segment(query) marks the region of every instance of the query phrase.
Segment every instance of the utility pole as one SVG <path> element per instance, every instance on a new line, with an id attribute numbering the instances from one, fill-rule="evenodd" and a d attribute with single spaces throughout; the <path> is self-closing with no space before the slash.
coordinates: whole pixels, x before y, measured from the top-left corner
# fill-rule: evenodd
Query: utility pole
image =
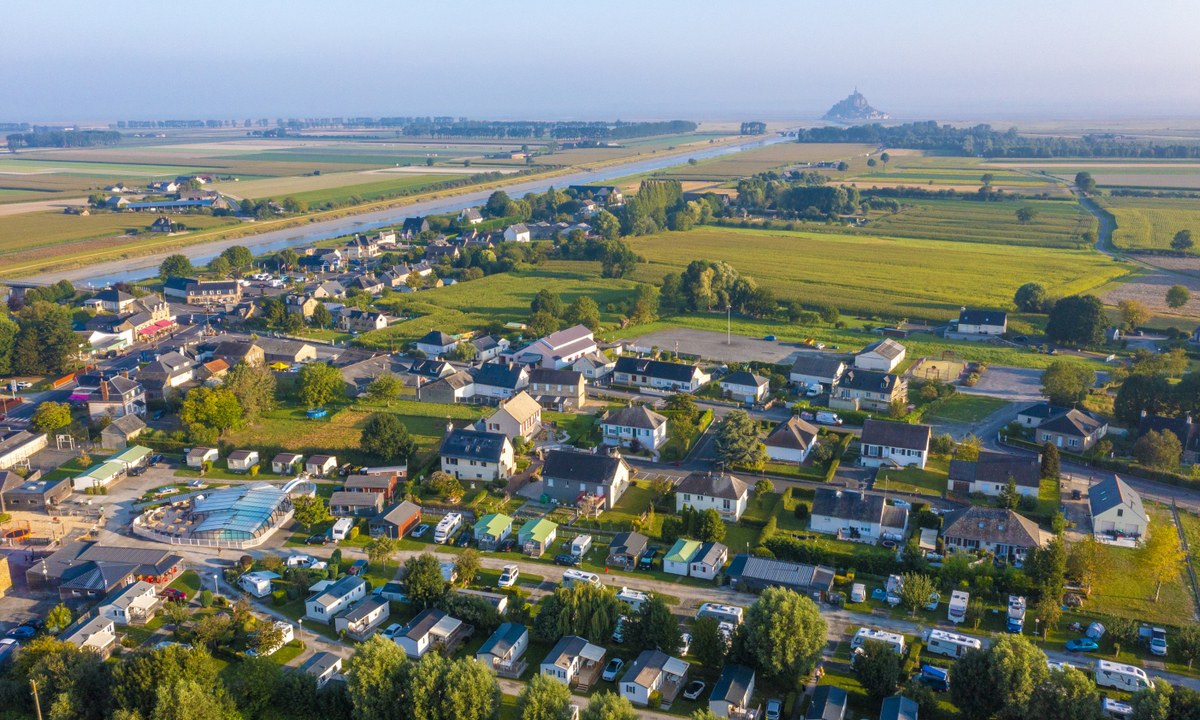
<path id="1" fill-rule="evenodd" d="M 40 702 L 38 694 L 36 680 L 31 679 L 30 682 L 35 703 L 35 708 L 37 720 L 42 720 L 42 714 L 40 708 Z"/>
<path id="2" fill-rule="evenodd" d="M 727 346 L 731 344 L 731 305 L 727 303 Z"/>

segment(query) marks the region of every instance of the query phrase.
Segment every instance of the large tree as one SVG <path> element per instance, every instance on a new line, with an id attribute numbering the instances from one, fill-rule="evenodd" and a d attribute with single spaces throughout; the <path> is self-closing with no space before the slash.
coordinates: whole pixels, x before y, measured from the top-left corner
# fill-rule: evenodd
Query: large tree
<path id="1" fill-rule="evenodd" d="M 404 563 L 406 584 L 410 601 L 423 607 L 428 607 L 443 597 L 447 590 L 447 584 L 443 578 L 440 563 L 436 556 L 427 552 L 410 558 Z"/>
<path id="2" fill-rule="evenodd" d="M 567 685 L 539 673 L 534 675 L 518 695 L 516 703 L 517 716 L 523 720 L 571 720 L 572 712 L 572 696 Z"/>
<path id="3" fill-rule="evenodd" d="M 149 650 L 144 649 L 131 654 L 123 654 L 121 662 L 114 667 L 112 692 L 116 708 L 139 714 L 143 718 L 149 718 L 154 710 L 156 688 L 170 685 L 179 680 L 189 678 L 210 689 L 219 686 L 218 669 L 212 657 L 202 649 L 173 645 L 161 649 Z"/>
<path id="4" fill-rule="evenodd" d="M 220 256 L 228 262 L 231 269 L 239 272 L 247 268 L 252 265 L 254 260 L 253 253 L 247 248 L 243 246 L 232 246 L 223 250 Z"/>
<path id="5" fill-rule="evenodd" d="M 909 608 L 912 615 L 929 603 L 931 595 L 935 592 L 936 586 L 931 576 L 919 573 L 904 573 L 903 582 L 900 593 L 901 600 L 905 606 Z"/>
<path id="6" fill-rule="evenodd" d="M 67 403 L 63 403 L 51 401 L 41 402 L 35 410 L 31 418 L 31 423 L 39 432 L 48 433 L 70 426 L 72 422 L 71 408 Z"/>
<path id="7" fill-rule="evenodd" d="M 604 691 L 593 695 L 587 706 L 581 712 L 579 720 L 637 720 L 638 716 L 629 700 L 611 691 Z"/>
<path id="8" fill-rule="evenodd" d="M 633 646 L 638 649 L 658 649 L 670 655 L 676 655 L 681 641 L 680 627 L 665 599 L 656 593 L 652 593 L 633 616 L 626 636 L 631 639 Z"/>
<path id="9" fill-rule="evenodd" d="M 1184 229 L 1175 233 L 1170 243 L 1172 249 L 1182 252 L 1191 249 L 1194 245 L 1192 233 L 1189 229 Z"/>
<path id="10" fill-rule="evenodd" d="M 1179 577 L 1186 554 L 1181 545 L 1178 534 L 1172 525 L 1160 524 L 1150 530 L 1149 538 L 1143 538 L 1139 554 L 1140 564 L 1148 579 L 1155 583 L 1154 602 L 1158 602 L 1163 585 L 1174 581 Z"/>
<path id="11" fill-rule="evenodd" d="M 1152 414 L 1162 414 L 1175 402 L 1175 394 L 1167 378 L 1156 374 L 1133 373 L 1122 382 L 1113 404 L 1114 415 L 1120 420 L 1133 426 L 1139 423 L 1143 411 Z"/>
<path id="12" fill-rule="evenodd" d="M 353 706 L 355 720 L 387 720 L 408 716 L 410 709 L 399 692 L 402 675 L 405 669 L 406 655 L 399 645 L 376 634 L 358 646 L 349 663 L 346 685 Z"/>
<path id="13" fill-rule="evenodd" d="M 22 375 L 41 375 L 63 373 L 78 366 L 83 342 L 75 332 L 71 310 L 68 305 L 41 301 L 36 301 L 21 309 L 17 321 L 19 329 L 13 340 L 11 362 L 13 372 Z"/>
<path id="14" fill-rule="evenodd" d="M 159 277 L 164 280 L 169 277 L 177 277 L 188 276 L 194 273 L 195 269 L 188 257 L 182 254 L 174 254 L 165 258 L 159 266 Z"/>
<path id="15" fill-rule="evenodd" d="M 755 470 L 762 468 L 767 459 L 765 447 L 759 438 L 759 425 L 746 411 L 738 409 L 730 412 L 718 428 L 715 444 L 717 457 L 729 468 L 740 467 Z"/>
<path id="16" fill-rule="evenodd" d="M 816 605 L 812 600 L 791 590 L 779 588 L 767 588 L 747 611 L 739 636 L 744 654 L 765 674 L 786 687 L 798 687 L 819 658 L 826 639 L 827 626 Z"/>
<path id="17" fill-rule="evenodd" d="M 551 597 L 544 601 L 535 621 L 533 632 L 534 638 L 549 642 L 566 635 L 579 635 L 597 644 L 608 641 L 625 606 L 617 599 L 615 589 L 606 585 L 598 587 L 588 584 L 580 583 L 568 588 L 558 588 Z"/>
<path id="18" fill-rule="evenodd" d="M 692 656 L 696 658 L 703 667 L 716 668 L 723 664 L 729 650 L 729 642 L 720 630 L 720 621 L 712 617 L 705 616 L 697 619 L 693 624 L 692 629 L 693 638 L 690 650 Z"/>
<path id="19" fill-rule="evenodd" d="M 338 398 L 344 397 L 346 389 L 346 384 L 339 370 L 325 363 L 316 362 L 307 364 L 302 368 L 299 374 L 299 393 L 301 401 L 310 408 L 321 408 Z"/>
<path id="20" fill-rule="evenodd" d="M 1089 171 L 1081 171 L 1076 174 L 1074 182 L 1075 187 L 1080 191 L 1085 194 L 1094 192 L 1096 188 L 1096 181 Z"/>
<path id="21" fill-rule="evenodd" d="M 726 536 L 726 526 L 717 510 L 713 508 L 706 508 L 697 515 L 695 537 L 703 542 L 722 542 Z"/>
<path id="22" fill-rule="evenodd" d="M 1077 295 L 1059 299 L 1051 309 L 1046 329 L 1046 335 L 1052 341 L 1065 344 L 1083 346 L 1099 344 L 1103 338 L 1103 333 L 1108 323 L 1107 315 L 1099 298 L 1091 295 Z"/>
<path id="23" fill-rule="evenodd" d="M 243 410 L 234 393 L 223 387 L 212 388 L 202 386 L 191 389 L 185 396 L 179 414 L 179 418 L 192 438 L 201 442 L 212 442 L 228 431 L 241 426 L 243 416 Z"/>
<path id="24" fill-rule="evenodd" d="M 1125 299 L 1118 302 L 1118 308 L 1125 328 L 1129 330 L 1134 330 L 1145 322 L 1151 317 L 1151 313 L 1148 307 L 1143 303 L 1135 299 Z"/>
<path id="25" fill-rule="evenodd" d="M 1042 391 L 1052 404 L 1069 406 L 1084 399 L 1095 382 L 1096 376 L 1094 371 L 1080 363 L 1059 359 L 1051 363 L 1042 374 Z"/>
<path id="26" fill-rule="evenodd" d="M 241 406 L 244 420 L 252 422 L 264 413 L 276 407 L 276 376 L 266 365 L 257 363 L 248 363 L 243 360 L 230 369 L 224 380 L 224 387 L 233 393 Z"/>
<path id="27" fill-rule="evenodd" d="M 894 651 L 891 645 L 880 641 L 869 640 L 855 654 L 852 665 L 854 675 L 873 700 L 878 701 L 895 693 L 896 687 L 899 683 L 901 674 L 901 665 L 900 658 Z"/>
<path id="28" fill-rule="evenodd" d="M 1041 284 L 1031 282 L 1025 284 L 1018 288 L 1014 295 L 1014 303 L 1019 311 L 1029 313 L 1036 313 L 1043 312 L 1046 308 L 1048 297 L 1045 289 Z"/>
<path id="29" fill-rule="evenodd" d="M 360 442 L 362 449 L 376 456 L 386 463 L 407 464 L 416 456 L 417 445 L 408 429 L 394 413 L 378 412 L 370 415 L 363 427 Z"/>
<path id="30" fill-rule="evenodd" d="M 306 531 L 310 531 L 313 526 L 329 519 L 330 515 L 324 498 L 317 496 L 301 496 L 293 499 L 294 517 L 295 521 L 305 527 Z"/>
<path id="31" fill-rule="evenodd" d="M 965 720 L 989 720 L 999 709 L 1003 700 L 994 690 L 992 684 L 992 656 L 988 650 L 969 650 L 952 665 L 950 676 L 950 699 Z"/>
<path id="32" fill-rule="evenodd" d="M 1172 286 L 1167 290 L 1165 298 L 1168 306 L 1174 309 L 1183 308 L 1190 300 L 1190 292 L 1188 288 L 1180 283 Z"/>
<path id="33" fill-rule="evenodd" d="M 1147 432 L 1135 442 L 1132 451 L 1133 456 L 1144 466 L 1159 470 L 1173 470 L 1179 466 L 1182 453 L 1182 446 L 1177 436 L 1170 430 L 1165 429 L 1161 431 L 1151 430 Z"/>
<path id="34" fill-rule="evenodd" d="M 1096 686 L 1090 678 L 1078 669 L 1068 666 L 1063 670 L 1052 670 L 1046 679 L 1035 687 L 1030 699 L 1029 706 L 1033 711 L 1029 717 L 1035 717 L 1041 720 L 1099 720 L 1103 717 L 1100 695 Z"/>
<path id="35" fill-rule="evenodd" d="M 1088 534 L 1078 541 L 1070 544 L 1067 555 L 1066 571 L 1067 576 L 1084 588 L 1085 593 L 1090 595 L 1091 589 L 1096 582 L 1103 569 L 1106 558 L 1106 551 L 1092 534 Z"/>
<path id="36" fill-rule="evenodd" d="M 393 373 L 388 372 L 380 375 L 372 380 L 367 386 L 366 394 L 372 401 L 389 403 L 400 397 L 405 386 L 403 380 Z"/>
<path id="37" fill-rule="evenodd" d="M 1004 700 L 998 714 L 1001 720 L 1022 720 L 1030 716 L 1031 709 L 1030 702 L 1033 690 L 1047 679 L 1049 672 L 1045 654 L 1023 635 L 1002 635 L 996 640 L 988 651 L 991 656 L 991 691 Z"/>
<path id="38" fill-rule="evenodd" d="M 182 678 L 168 685 L 161 685 L 156 688 L 154 708 L 148 720 L 226 720 L 237 715 L 232 699 L 224 691 L 223 685 L 204 685 L 192 678 Z"/>
<path id="39" fill-rule="evenodd" d="M 531 313 L 545 312 L 556 318 L 562 318 L 565 312 L 565 306 L 559 295 L 547 288 L 542 288 L 535 296 L 531 302 L 530 309 Z"/>
<path id="40" fill-rule="evenodd" d="M 582 325 L 593 331 L 599 330 L 601 321 L 599 308 L 595 300 L 587 296 L 579 296 L 566 310 L 565 319 L 568 324 L 575 325 Z"/>

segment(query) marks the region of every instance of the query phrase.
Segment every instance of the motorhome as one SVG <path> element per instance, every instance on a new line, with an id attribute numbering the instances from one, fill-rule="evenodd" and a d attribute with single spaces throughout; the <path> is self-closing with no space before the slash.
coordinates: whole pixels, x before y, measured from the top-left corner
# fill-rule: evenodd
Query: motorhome
<path id="1" fill-rule="evenodd" d="M 434 542 L 437 544 L 444 544 L 450 541 L 462 525 L 462 515 L 458 513 L 449 513 L 436 525 L 434 533 Z"/>
<path id="2" fill-rule="evenodd" d="M 1101 704 L 1102 714 L 1106 717 L 1118 720 L 1130 720 L 1133 716 L 1133 709 L 1132 705 L 1109 698 L 1103 698 Z"/>
<path id="3" fill-rule="evenodd" d="M 982 643 L 980 639 L 936 629 L 928 631 L 925 652 L 938 654 L 957 659 L 969 650 L 976 649 L 982 649 Z"/>
<path id="4" fill-rule="evenodd" d="M 707 617 L 713 617 L 722 622 L 728 622 L 735 626 L 740 625 L 742 621 L 744 612 L 743 608 L 735 606 L 713 603 L 704 603 L 697 611 L 696 618 Z"/>
<path id="5" fill-rule="evenodd" d="M 893 574 L 889 576 L 886 587 L 886 599 L 888 603 L 894 607 L 899 605 L 901 601 L 900 593 L 903 587 L 903 576 Z"/>
<path id="6" fill-rule="evenodd" d="M 575 583 L 584 583 L 599 587 L 601 584 L 601 578 L 596 574 L 574 569 L 568 569 L 563 572 L 562 581 L 562 586 L 566 588 L 573 587 Z"/>
<path id="7" fill-rule="evenodd" d="M 592 535 L 578 535 L 570 542 L 570 554 L 575 557 L 579 558 L 583 558 L 586 553 L 591 549 L 593 542 Z"/>
<path id="8" fill-rule="evenodd" d="M 333 525 L 330 532 L 331 539 L 335 541 L 341 541 L 347 539 L 354 524 L 353 518 L 339 518 Z"/>
<path id="9" fill-rule="evenodd" d="M 1026 598 L 1022 596 L 1018 596 L 1010 595 L 1008 600 L 1007 621 L 1007 632 L 1020 634 L 1023 630 L 1026 612 Z"/>
<path id="10" fill-rule="evenodd" d="M 882 642 L 888 644 L 895 651 L 897 655 L 903 655 L 905 650 L 905 641 L 903 635 L 882 630 L 864 627 L 858 630 L 852 640 L 851 645 L 852 650 L 858 650 L 868 641 L 872 640 Z"/>
<path id="11" fill-rule="evenodd" d="M 959 590 L 954 590 L 951 595 L 948 611 L 948 619 L 955 624 L 959 624 L 965 621 L 970 596 L 967 592 Z"/>
<path id="12" fill-rule="evenodd" d="M 624 602 L 629 605 L 634 612 L 638 612 L 642 606 L 648 599 L 648 595 L 644 592 L 622 587 L 616 596 L 617 600 Z"/>
<path id="13" fill-rule="evenodd" d="M 1153 681 L 1149 679 L 1145 671 L 1141 668 L 1130 665 L 1118 663 L 1106 660 L 1097 660 L 1095 670 L 1095 679 L 1098 686 L 1107 687 L 1132 693 L 1154 687 Z"/>

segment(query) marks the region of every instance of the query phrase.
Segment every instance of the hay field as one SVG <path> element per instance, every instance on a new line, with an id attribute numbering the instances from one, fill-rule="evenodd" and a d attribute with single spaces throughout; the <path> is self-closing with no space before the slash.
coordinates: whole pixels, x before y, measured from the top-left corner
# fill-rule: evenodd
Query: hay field
<path id="1" fill-rule="evenodd" d="M 1172 239 L 1177 232 L 1184 229 L 1191 230 L 1194 238 L 1200 242 L 1200 201 L 1189 199 L 1120 197 L 1103 197 L 1099 202 L 1116 217 L 1117 227 L 1113 236 L 1113 244 L 1120 249 L 1168 249 Z"/>
<path id="2" fill-rule="evenodd" d="M 657 284 L 667 272 L 679 272 L 693 259 L 723 260 L 784 298 L 832 303 L 847 310 L 922 318 L 949 318 L 956 315 L 962 305 L 1007 308 L 1017 287 L 1032 280 L 1044 284 L 1051 295 L 1059 296 L 1088 291 L 1126 274 L 1129 269 L 1091 251 L 979 243 L 963 243 L 860 235 L 751 230 L 706 227 L 685 233 L 668 233 L 631 239 L 632 247 L 649 262 L 638 266 L 634 279 Z"/>
<path id="3" fill-rule="evenodd" d="M 940 200 L 900 200 L 903 208 L 897 213 L 872 214 L 872 221 L 860 231 L 869 234 L 968 242 L 998 243 L 1079 249 L 1087 245 L 1082 235 L 1088 231 L 1095 232 L 1095 219 L 1075 202 L 1036 200 L 1014 202 L 982 202 L 960 199 Z M 1038 214 L 1029 224 L 1020 224 L 1015 217 L 1016 210 L 1023 207 L 1034 208 Z"/>

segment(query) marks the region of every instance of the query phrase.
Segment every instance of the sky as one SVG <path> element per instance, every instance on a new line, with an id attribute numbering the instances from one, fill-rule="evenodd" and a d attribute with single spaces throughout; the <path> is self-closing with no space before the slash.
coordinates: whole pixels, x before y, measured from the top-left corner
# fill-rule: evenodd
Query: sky
<path id="1" fill-rule="evenodd" d="M 597 3 L 529 1 L 221 0 L 181 3 L 140 0 L 103 6 L 81 0 L 12 3 L 0 18 L 0 121 L 109 121 L 123 119 L 448 115 L 504 119 L 602 119 L 783 120 L 815 118 L 857 86 L 877 108 L 908 119 L 1200 117 L 1200 58 L 1193 35 L 1200 26 L 1200 3 L 1184 0 L 1010 0 L 986 3 L 975 0 L 744 1 L 612 0 Z"/>

